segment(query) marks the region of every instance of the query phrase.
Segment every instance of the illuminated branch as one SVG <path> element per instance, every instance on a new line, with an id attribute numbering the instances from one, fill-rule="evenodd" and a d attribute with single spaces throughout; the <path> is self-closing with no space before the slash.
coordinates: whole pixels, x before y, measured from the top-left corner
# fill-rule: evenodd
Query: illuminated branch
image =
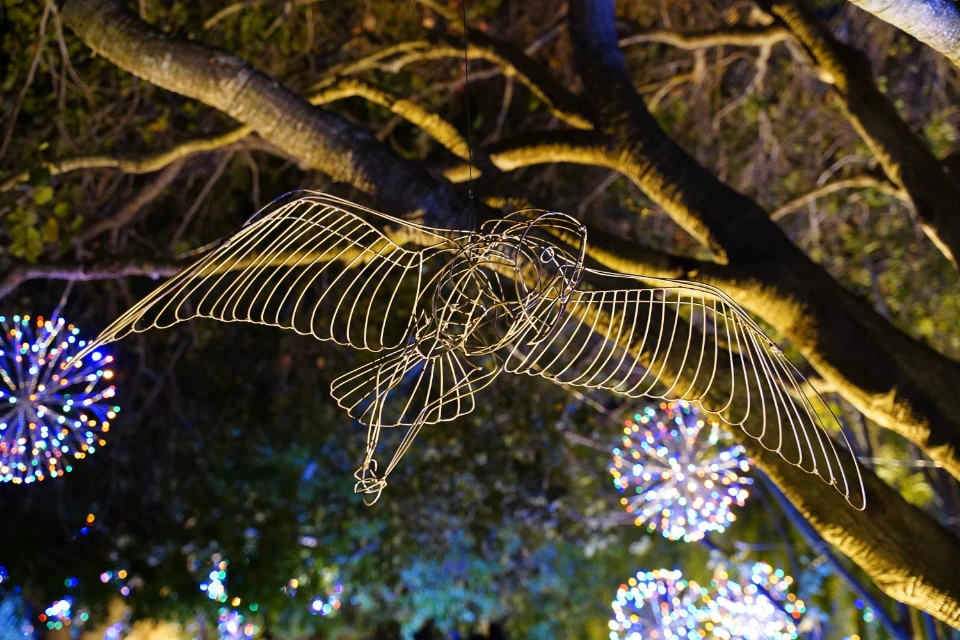
<path id="1" fill-rule="evenodd" d="M 569 125 L 579 129 L 590 129 L 594 127 L 586 114 L 586 109 L 579 98 L 572 94 L 542 71 L 523 53 L 479 31 L 470 30 L 467 52 L 468 58 L 483 60 L 494 64 L 504 76 L 516 80 L 525 86 L 544 103 L 550 113 Z M 413 41 L 401 43 L 373 52 L 362 58 L 333 68 L 331 72 L 341 75 L 352 75 L 373 69 L 395 73 L 415 62 L 453 58 L 463 59 L 464 51 L 462 43 L 450 40 L 437 42 L 423 41 Z"/>
<path id="2" fill-rule="evenodd" d="M 862 174 L 829 182 L 783 205 L 771 213 L 771 219 L 777 220 L 820 198 L 842 190 L 869 188 L 905 201 L 910 202 L 908 195 L 888 181 L 869 174 Z"/>
<path id="3" fill-rule="evenodd" d="M 461 194 L 438 182 L 416 164 L 406 162 L 367 132 L 358 129 L 340 115 L 316 108 L 293 90 L 244 61 L 225 52 L 168 35 L 145 23 L 116 0 L 67 0 L 62 10 L 64 22 L 93 49 L 118 66 L 158 86 L 198 100 L 220 110 L 253 129 L 265 141 L 298 158 L 305 164 L 372 194 L 393 211 L 400 212 L 411 206 L 422 211 L 425 223 L 437 226 L 458 222 L 449 220 L 450 212 L 466 211 Z"/>
<path id="4" fill-rule="evenodd" d="M 620 46 L 624 47 L 640 43 L 660 43 L 686 50 L 695 50 L 719 46 L 761 47 L 778 43 L 791 37 L 790 32 L 779 24 L 766 27 L 740 27 L 722 28 L 708 31 L 688 32 L 681 32 L 666 30 L 654 30 L 625 37 L 619 41 Z"/>
<path id="5" fill-rule="evenodd" d="M 467 144 L 456 128 L 436 114 L 411 101 L 397 97 L 382 89 L 358 79 L 341 77 L 330 79 L 307 99 L 312 105 L 321 105 L 351 97 L 360 97 L 380 105 L 399 115 L 412 124 L 419 127 L 458 157 L 467 159 Z M 255 132 L 251 126 L 242 126 L 223 134 L 187 141 L 168 150 L 139 158 L 126 158 L 110 156 L 84 156 L 56 162 L 48 162 L 43 165 L 53 176 L 83 169 L 115 168 L 129 174 L 143 174 L 161 170 L 176 161 L 192 155 L 220 150 L 232 145 L 245 144 L 248 137 Z M 0 183 L 0 194 L 29 179 L 29 172 L 23 171 Z M 270 149 L 275 153 L 281 149 Z"/>
<path id="6" fill-rule="evenodd" d="M 960 67 L 960 8 L 950 0 L 850 0 L 853 4 L 911 35 L 945 56 L 955 65 Z"/>
<path id="7" fill-rule="evenodd" d="M 382 89 L 358 79 L 341 77 L 329 80 L 314 87 L 316 91 L 310 98 L 310 102 L 315 105 L 324 104 L 349 97 L 360 97 L 386 108 L 423 130 L 455 155 L 463 159 L 468 159 L 468 144 L 454 126 L 438 115 L 409 100 L 397 97 Z"/>
<path id="8" fill-rule="evenodd" d="M 895 107 L 874 83 L 869 65 L 861 53 L 836 40 L 820 21 L 804 7 L 790 0 L 773 0 L 766 8 L 782 20 L 808 52 L 821 70 L 821 76 L 832 82 L 846 116 L 876 157 L 888 178 L 909 195 L 924 231 L 942 253 L 960 270 L 960 250 L 960 185 L 947 175 L 926 143 L 899 115 Z"/>
<path id="9" fill-rule="evenodd" d="M 143 174 L 158 171 L 179 160 L 195 154 L 219 150 L 240 141 L 252 133 L 252 127 L 243 126 L 226 133 L 210 137 L 191 140 L 180 144 L 168 150 L 139 158 L 126 158 L 110 156 L 86 156 L 68 159 L 57 162 L 46 162 L 43 166 L 54 176 L 78 170 L 105 168 L 115 168 L 129 174 Z M 29 178 L 29 173 L 25 171 L 15 175 L 0 183 L 0 193 L 7 191 L 19 184 L 26 182 Z"/>

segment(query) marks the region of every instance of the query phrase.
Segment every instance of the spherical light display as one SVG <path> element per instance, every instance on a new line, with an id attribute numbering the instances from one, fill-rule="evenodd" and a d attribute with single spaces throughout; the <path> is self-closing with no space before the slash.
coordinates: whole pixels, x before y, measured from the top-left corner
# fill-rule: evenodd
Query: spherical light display
<path id="1" fill-rule="evenodd" d="M 705 619 L 714 625 L 712 631 L 715 637 L 725 640 L 791 640 L 798 637 L 799 620 L 806 611 L 805 603 L 789 591 L 794 579 L 764 562 L 757 562 L 745 570 L 746 577 L 740 581 L 732 580 L 725 571 L 719 571 L 713 580 Z"/>
<path id="2" fill-rule="evenodd" d="M 86 345 L 77 328 L 61 319 L 49 320 L 27 316 L 0 317 L 0 463 L 0 482 L 29 483 L 63 475 L 73 469 L 73 461 L 84 458 L 106 443 L 103 437 L 120 408 L 112 403 L 116 388 L 109 382 L 115 374 L 109 367 L 114 357 L 97 350 L 79 362 L 71 357 Z"/>
<path id="3" fill-rule="evenodd" d="M 722 531 L 736 518 L 732 510 L 734 505 L 742 506 L 749 495 L 746 488 L 753 480 L 742 475 L 748 471 L 751 463 L 744 455 L 744 447 L 729 444 L 730 435 L 722 432 L 716 423 L 707 423 L 696 408 L 687 402 L 663 402 L 658 407 L 649 407 L 624 423 L 624 433 L 619 444 L 613 450 L 613 462 L 610 469 L 616 487 L 623 495 L 621 502 L 628 512 L 635 515 L 635 523 L 651 531 L 660 530 L 663 536 L 672 540 L 694 541 L 703 538 L 707 532 Z"/>
<path id="4" fill-rule="evenodd" d="M 640 571 L 625 584 L 621 585 L 612 604 L 613 616 L 609 624 L 609 640 L 670 640 L 674 639 L 693 640 L 703 638 L 699 630 L 702 616 L 701 607 L 706 591 L 695 582 L 690 582 L 684 579 L 681 572 L 662 569 L 648 572 Z"/>

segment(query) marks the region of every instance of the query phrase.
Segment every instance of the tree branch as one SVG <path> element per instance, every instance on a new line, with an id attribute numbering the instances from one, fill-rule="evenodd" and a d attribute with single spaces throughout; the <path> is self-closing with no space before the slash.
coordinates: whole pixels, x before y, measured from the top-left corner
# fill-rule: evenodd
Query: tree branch
<path id="1" fill-rule="evenodd" d="M 184 160 L 181 158 L 168 165 L 150 182 L 146 185 L 131 199 L 124 203 L 117 213 L 110 217 L 103 219 L 92 225 L 74 239 L 74 245 L 80 245 L 104 232 L 116 229 L 125 225 L 131 221 L 141 209 L 161 195 L 172 182 L 178 177 L 183 165 Z"/>
<path id="2" fill-rule="evenodd" d="M 744 47 L 767 46 L 775 44 L 791 37 L 790 31 L 779 24 L 763 27 L 736 27 L 720 28 L 706 31 L 684 32 L 657 29 L 625 37 L 619 40 L 619 46 L 624 47 L 640 43 L 663 43 L 680 49 L 693 51 L 705 48 L 721 46 L 739 46 Z"/>
<path id="3" fill-rule="evenodd" d="M 918 39 L 946 57 L 956 66 L 960 67 L 960 9 L 955 2 L 948 0 L 851 0 L 851 3 Z"/>
<path id="4" fill-rule="evenodd" d="M 947 174 L 924 140 L 913 132 L 873 81 L 870 68 L 861 53 L 837 41 L 821 22 L 804 7 L 790 0 L 771 0 L 767 8 L 784 23 L 807 50 L 823 73 L 820 75 L 831 81 L 847 117 L 877 158 L 890 180 L 909 195 L 925 233 L 951 262 L 955 269 L 960 269 L 960 210 L 957 205 L 960 200 L 960 185 Z"/>
<path id="5" fill-rule="evenodd" d="M 386 91 L 362 80 L 345 77 L 333 78 L 314 86 L 315 92 L 309 99 L 312 104 L 319 105 L 350 97 L 360 97 L 384 107 L 420 128 L 459 158 L 467 160 L 469 156 L 467 143 L 454 126 L 438 115 L 409 100 L 397 97 Z"/>
<path id="6" fill-rule="evenodd" d="M 784 204 L 770 214 L 771 219 L 778 220 L 786 215 L 799 209 L 804 206 L 825 196 L 842 190 L 870 188 L 905 201 L 909 203 L 909 198 L 905 192 L 886 180 L 871 174 L 858 174 L 847 178 L 835 180 L 822 185 L 811 191 Z"/>
<path id="7" fill-rule="evenodd" d="M 522 52 L 477 30 L 470 30 L 467 51 L 468 58 L 487 61 L 497 66 L 505 77 L 513 78 L 528 88 L 547 108 L 556 117 L 567 124 L 579 129 L 590 129 L 594 126 L 587 116 L 588 111 L 581 99 L 571 93 L 542 71 Z M 375 69 L 395 73 L 415 62 L 464 57 L 463 44 L 448 39 L 435 42 L 421 40 L 401 43 L 373 52 L 362 58 L 331 68 L 330 72 L 341 76 L 354 74 Z"/>
<path id="8" fill-rule="evenodd" d="M 175 38 L 144 23 L 116 0 L 67 0 L 63 9 L 64 22 L 92 48 L 118 66 L 158 86 L 201 101 L 226 113 L 256 131 L 264 140 L 338 180 L 351 184 L 372 194 L 392 211 L 403 214 L 411 204 L 422 212 L 422 218 L 428 225 L 443 226 L 450 223 L 449 214 L 468 210 L 461 195 L 434 179 L 422 169 L 402 159 L 367 132 L 357 129 L 341 116 L 318 109 L 291 89 L 234 56 L 221 51 Z"/>
<path id="9" fill-rule="evenodd" d="M 54 176 L 78 170 L 104 168 L 116 168 L 126 173 L 135 174 L 143 174 L 161 170 L 176 161 L 198 153 L 215 151 L 236 143 L 253 133 L 253 128 L 246 126 L 242 126 L 226 133 L 210 137 L 195 139 L 177 145 L 168 150 L 138 158 L 126 158 L 111 156 L 85 156 L 42 164 Z M 0 194 L 20 184 L 29 180 L 29 172 L 24 171 L 9 178 L 0 184 Z"/>
<path id="10" fill-rule="evenodd" d="M 884 603 L 879 601 L 847 568 L 834 554 L 829 546 L 816 530 L 800 513 L 776 485 L 761 473 L 760 477 L 773 495 L 790 522 L 800 533 L 814 551 L 824 557 L 836 573 L 841 576 L 851 589 L 873 609 L 879 621 L 887 630 L 892 637 L 898 640 L 911 640 L 910 634 L 892 619 L 887 611 Z"/>
<path id="11" fill-rule="evenodd" d="M 330 79 L 317 85 L 317 90 L 308 99 L 311 104 L 318 106 L 351 97 L 361 97 L 390 110 L 421 129 L 459 158 L 468 159 L 467 142 L 451 124 L 436 114 L 409 100 L 397 97 L 382 89 L 358 79 L 340 77 Z M 127 158 L 108 156 L 86 156 L 55 162 L 48 162 L 43 165 L 54 176 L 77 170 L 105 168 L 117 168 L 126 173 L 141 174 L 161 170 L 176 161 L 195 154 L 215 151 L 244 142 L 255 131 L 249 126 L 242 126 L 223 134 L 187 141 L 165 151 L 138 158 Z M 29 172 L 23 171 L 0 183 L 0 194 L 30 179 Z M 275 153 L 281 150 L 274 148 Z"/>
<path id="12" fill-rule="evenodd" d="M 116 261 L 86 266 L 73 264 L 20 265 L 13 268 L 0 282 L 0 301 L 26 281 L 33 279 L 63 280 L 70 281 L 88 281 L 108 279 L 116 279 L 134 276 L 143 276 L 155 279 L 170 277 L 189 265 L 190 261 Z"/>

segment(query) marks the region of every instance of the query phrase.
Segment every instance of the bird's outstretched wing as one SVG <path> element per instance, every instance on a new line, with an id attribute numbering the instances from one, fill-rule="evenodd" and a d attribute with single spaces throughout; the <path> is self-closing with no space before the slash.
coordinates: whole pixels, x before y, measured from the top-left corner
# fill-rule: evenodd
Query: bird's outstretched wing
<path id="1" fill-rule="evenodd" d="M 325 194 L 298 192 L 282 198 L 252 219 L 222 245 L 162 285 L 107 328 L 90 347 L 117 340 L 129 334 L 168 326 L 196 317 L 271 325 L 357 348 L 376 352 L 403 345 L 408 327 L 405 317 L 413 320 L 425 277 L 423 266 L 430 257 L 457 249 L 457 243 L 434 230 L 387 216 Z M 399 237 L 407 233 L 425 249 L 410 252 L 371 224 L 365 217 L 395 228 Z"/>
<path id="2" fill-rule="evenodd" d="M 725 423 L 736 426 L 790 462 L 834 485 L 854 507 L 863 508 L 863 487 L 859 469 L 851 453 L 836 445 L 830 433 L 838 434 L 850 450 L 849 444 L 835 416 L 815 389 L 758 326 L 731 298 L 716 288 L 693 282 L 634 277 L 588 269 L 587 273 L 600 278 L 609 290 L 575 291 L 549 338 L 538 342 L 519 337 L 505 364 L 505 371 L 542 376 L 562 384 L 605 389 L 631 397 L 650 396 L 693 401 Z"/>

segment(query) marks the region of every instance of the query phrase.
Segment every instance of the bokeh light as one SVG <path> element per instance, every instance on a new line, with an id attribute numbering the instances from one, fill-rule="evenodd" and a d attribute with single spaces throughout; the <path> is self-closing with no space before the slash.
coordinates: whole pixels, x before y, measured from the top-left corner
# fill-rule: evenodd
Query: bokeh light
<path id="1" fill-rule="evenodd" d="M 805 603 L 789 590 L 794 580 L 782 571 L 762 562 L 756 562 L 744 570 L 745 578 L 739 581 L 730 578 L 725 571 L 718 571 L 712 582 L 706 618 L 712 625 L 713 636 L 725 640 L 785 640 L 797 638 L 800 619 L 806 611 Z"/>
<path id="2" fill-rule="evenodd" d="M 98 350 L 83 361 L 71 361 L 72 356 L 87 344 L 79 335 L 79 329 L 59 318 L 54 321 L 26 316 L 0 317 L 0 442 L 0 482 L 29 483 L 63 475 L 73 469 L 73 461 L 87 456 L 106 443 L 103 437 L 120 408 L 111 402 L 116 388 L 109 383 L 115 374 L 109 367 L 114 358 Z"/>
<path id="3" fill-rule="evenodd" d="M 662 569 L 646 572 L 640 571 L 625 584 L 621 585 L 612 604 L 613 616 L 609 624 L 611 640 L 625 640 L 698 639 L 702 637 L 699 631 L 702 618 L 702 606 L 705 590 L 695 582 L 685 580 L 680 571 Z"/>
<path id="4" fill-rule="evenodd" d="M 4 592 L 0 598 L 0 640 L 33 640 L 37 637 L 36 630 L 26 613 L 25 603 L 21 595 L 16 592 Z M 0 568 L 0 578 L 4 575 L 2 566 Z"/>
<path id="5" fill-rule="evenodd" d="M 629 513 L 635 515 L 635 523 L 652 531 L 659 529 L 664 537 L 673 540 L 695 541 L 703 538 L 707 532 L 721 532 L 734 520 L 733 505 L 742 506 L 749 495 L 746 488 L 753 480 L 742 475 L 749 470 L 750 463 L 740 445 L 729 445 L 729 435 L 722 431 L 716 423 L 707 424 L 696 408 L 687 402 L 663 402 L 657 407 L 649 407 L 626 422 L 620 444 L 613 449 L 613 463 L 610 468 L 616 488 L 623 494 L 621 502 Z"/>

